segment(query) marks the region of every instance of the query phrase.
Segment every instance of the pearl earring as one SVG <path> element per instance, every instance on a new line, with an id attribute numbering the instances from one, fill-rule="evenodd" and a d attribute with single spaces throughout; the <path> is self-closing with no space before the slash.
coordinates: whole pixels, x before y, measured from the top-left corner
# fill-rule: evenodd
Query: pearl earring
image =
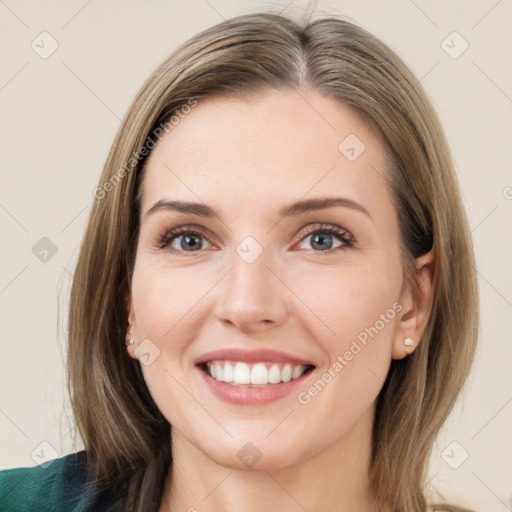
<path id="1" fill-rule="evenodd" d="M 131 327 L 129 331 L 130 337 L 130 339 L 126 341 L 126 346 L 130 346 L 134 344 L 134 339 L 133 341 L 131 334 L 132 336 L 132 330 Z"/>
<path id="2" fill-rule="evenodd" d="M 408 337 L 409 338 L 405 338 L 404 343 L 406 346 L 410 346 L 414 344 L 414 342 L 412 338 Z"/>

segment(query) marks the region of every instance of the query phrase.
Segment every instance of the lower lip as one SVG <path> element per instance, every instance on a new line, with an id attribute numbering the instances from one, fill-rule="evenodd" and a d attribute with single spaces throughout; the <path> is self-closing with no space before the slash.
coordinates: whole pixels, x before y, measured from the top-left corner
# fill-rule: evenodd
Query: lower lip
<path id="1" fill-rule="evenodd" d="M 196 369 L 207 386 L 216 397 L 226 402 L 238 405 L 261 405 L 273 402 L 291 394 L 309 377 L 312 371 L 310 371 L 298 378 L 285 383 L 273 384 L 263 387 L 234 386 L 224 382 L 218 381 L 205 373 L 201 368 L 196 367 Z"/>

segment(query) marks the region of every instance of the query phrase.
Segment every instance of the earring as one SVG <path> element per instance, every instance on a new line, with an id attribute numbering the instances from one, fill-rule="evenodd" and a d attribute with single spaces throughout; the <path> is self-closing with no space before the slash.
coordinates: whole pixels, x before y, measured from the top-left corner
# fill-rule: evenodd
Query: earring
<path id="1" fill-rule="evenodd" d="M 132 329 L 130 328 L 129 333 L 130 335 L 130 339 L 126 341 L 126 346 L 130 346 L 134 344 L 135 343 L 134 340 L 133 341 L 131 334 L 132 336 Z"/>
<path id="2" fill-rule="evenodd" d="M 408 337 L 409 338 L 405 338 L 404 343 L 406 346 L 410 346 L 414 344 L 414 342 L 412 338 Z"/>

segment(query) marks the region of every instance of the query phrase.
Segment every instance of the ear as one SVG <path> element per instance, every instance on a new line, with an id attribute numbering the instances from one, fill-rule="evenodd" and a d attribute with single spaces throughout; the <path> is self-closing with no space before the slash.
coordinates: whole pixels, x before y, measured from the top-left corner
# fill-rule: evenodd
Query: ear
<path id="1" fill-rule="evenodd" d="M 412 353 L 418 345 L 425 329 L 430 314 L 433 297 L 433 284 L 435 261 L 435 252 L 433 248 L 430 252 L 416 259 L 416 264 L 415 275 L 411 284 L 404 285 L 399 301 L 402 306 L 401 314 L 398 318 L 394 335 L 392 355 L 393 359 L 401 359 Z M 404 341 L 409 338 L 407 343 Z"/>
<path id="2" fill-rule="evenodd" d="M 136 342 L 137 339 L 136 334 L 136 324 L 134 311 L 130 293 L 125 296 L 125 307 L 127 312 L 128 324 L 126 327 L 126 332 L 125 337 L 127 343 L 129 340 L 133 340 Z M 136 347 L 136 343 L 127 346 L 127 351 L 130 356 L 135 359 L 139 359 L 134 355 L 134 348 Z"/>

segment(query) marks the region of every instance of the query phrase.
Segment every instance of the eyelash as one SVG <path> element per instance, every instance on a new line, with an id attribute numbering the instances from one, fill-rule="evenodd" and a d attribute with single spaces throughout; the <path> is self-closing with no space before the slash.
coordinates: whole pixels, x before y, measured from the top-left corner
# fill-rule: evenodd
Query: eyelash
<path id="1" fill-rule="evenodd" d="M 347 231 L 335 225 L 329 224 L 316 224 L 308 228 L 298 243 L 302 242 L 306 238 L 310 235 L 315 234 L 320 234 L 335 235 L 342 244 L 341 246 L 331 249 L 320 251 L 310 250 L 319 255 L 325 255 L 345 250 L 353 246 L 356 241 L 355 237 Z M 179 251 L 169 247 L 172 242 L 181 235 L 198 235 L 208 240 L 208 236 L 201 228 L 194 226 L 181 226 L 164 232 L 157 240 L 155 245 L 162 250 L 167 249 L 171 254 L 182 255 L 187 252 L 194 253 L 200 251 Z"/>

